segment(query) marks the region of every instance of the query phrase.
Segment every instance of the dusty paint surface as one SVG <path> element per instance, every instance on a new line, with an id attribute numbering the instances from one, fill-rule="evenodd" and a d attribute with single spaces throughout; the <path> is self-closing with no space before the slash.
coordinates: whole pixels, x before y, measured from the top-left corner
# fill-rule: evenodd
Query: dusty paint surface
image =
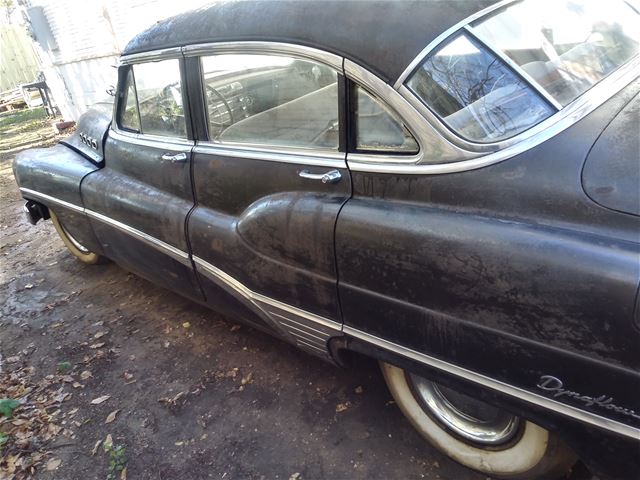
<path id="1" fill-rule="evenodd" d="M 105 479 L 109 470 L 109 457 L 101 447 L 92 455 L 95 443 L 111 435 L 114 444 L 124 447 L 128 479 L 373 479 L 483 480 L 487 478 L 457 465 L 424 443 L 402 416 L 386 388 L 376 364 L 362 360 L 353 371 L 339 370 L 267 335 L 216 314 L 122 270 L 113 264 L 88 267 L 75 260 L 64 248 L 49 221 L 33 227 L 23 219 L 21 199 L 11 173 L 10 160 L 23 146 L 0 152 L 0 352 L 3 359 L 14 357 L 4 370 L 32 365 L 35 379 L 55 374 L 59 365 L 69 361 L 72 381 L 59 384 L 68 397 L 60 404 L 59 422 L 66 428 L 46 449 L 49 459 L 61 460 L 56 470 L 38 469 L 36 479 Z M 108 394 L 109 398 L 95 405 L 90 402 Z M 114 420 L 105 422 L 118 409 Z"/>

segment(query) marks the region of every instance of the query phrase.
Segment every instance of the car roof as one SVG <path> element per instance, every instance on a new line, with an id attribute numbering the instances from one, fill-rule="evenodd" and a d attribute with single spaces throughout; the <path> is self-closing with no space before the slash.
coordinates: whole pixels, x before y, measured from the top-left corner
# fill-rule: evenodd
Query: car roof
<path id="1" fill-rule="evenodd" d="M 368 68 L 389 83 L 393 83 L 420 52 L 432 41 L 446 30 L 468 17 L 497 2 L 493 0 L 379 0 L 369 1 L 347 0 L 243 0 L 220 2 L 161 21 L 133 38 L 124 50 L 123 55 L 138 53 L 196 44 L 230 41 L 260 41 L 292 43 L 316 48 L 343 56 Z"/>

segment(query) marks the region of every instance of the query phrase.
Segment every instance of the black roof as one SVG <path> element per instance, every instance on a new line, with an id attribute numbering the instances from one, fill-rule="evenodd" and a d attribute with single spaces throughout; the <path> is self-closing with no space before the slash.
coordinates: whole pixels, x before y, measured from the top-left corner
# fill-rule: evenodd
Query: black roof
<path id="1" fill-rule="evenodd" d="M 162 21 L 136 36 L 126 47 L 123 54 L 130 54 L 200 43 L 227 41 L 268 41 L 292 43 L 314 47 L 340 55 L 367 66 L 387 82 L 392 83 L 423 48 L 444 31 L 465 18 L 496 2 L 496 0 L 376 0 L 372 1 L 344 0 L 246 0 L 242 1 L 224 1 Z"/>

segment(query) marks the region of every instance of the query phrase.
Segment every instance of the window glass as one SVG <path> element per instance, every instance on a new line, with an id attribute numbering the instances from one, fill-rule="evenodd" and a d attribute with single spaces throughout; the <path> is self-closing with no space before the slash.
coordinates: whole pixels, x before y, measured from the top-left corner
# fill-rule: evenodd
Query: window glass
<path id="1" fill-rule="evenodd" d="M 140 131 L 140 127 L 137 104 L 134 80 L 132 70 L 129 69 L 126 80 L 126 84 L 125 95 L 123 103 L 124 106 L 122 111 L 120 124 L 122 128 L 138 132 Z"/>
<path id="2" fill-rule="evenodd" d="M 202 58 L 209 123 L 209 136 L 211 141 L 223 143 L 281 146 L 321 149 L 338 149 L 338 106 L 337 73 L 329 67 L 310 61 L 283 56 L 243 54 L 225 54 Z"/>
<path id="3" fill-rule="evenodd" d="M 356 98 L 356 148 L 360 150 L 409 153 L 414 153 L 418 151 L 418 145 L 415 139 L 400 119 L 383 104 L 361 87 L 356 86 L 355 90 Z"/>
<path id="4" fill-rule="evenodd" d="M 140 117 L 142 134 L 148 134 L 186 138 L 186 125 L 181 90 L 179 62 L 176 58 L 157 62 L 142 63 L 133 66 Z"/>
<path id="5" fill-rule="evenodd" d="M 508 66 L 485 48 L 477 44 L 463 33 L 432 53 L 408 80 L 407 86 L 451 128 L 462 136 L 476 142 L 491 142 L 503 140 L 522 132 L 553 114 L 555 110 L 533 90 L 531 86 L 514 74 Z"/>
<path id="6" fill-rule="evenodd" d="M 527 0 L 508 7 L 495 15 L 474 25 L 474 32 L 497 48 L 519 65 L 563 106 L 569 103 L 637 54 L 640 37 L 639 15 L 623 1 L 583 0 Z"/>

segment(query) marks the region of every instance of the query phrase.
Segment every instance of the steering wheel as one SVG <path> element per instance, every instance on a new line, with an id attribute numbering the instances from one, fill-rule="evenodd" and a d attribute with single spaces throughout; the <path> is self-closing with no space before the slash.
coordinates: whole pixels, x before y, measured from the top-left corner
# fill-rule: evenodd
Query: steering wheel
<path id="1" fill-rule="evenodd" d="M 207 85 L 206 88 L 208 112 L 209 120 L 210 130 L 216 129 L 216 132 L 212 131 L 209 132 L 210 138 L 211 139 L 219 137 L 224 131 L 227 128 L 234 124 L 233 112 L 225 98 L 212 86 Z M 215 97 L 220 102 L 213 105 L 211 101 L 211 97 Z M 225 120 L 225 115 L 228 115 L 228 120 Z"/>

